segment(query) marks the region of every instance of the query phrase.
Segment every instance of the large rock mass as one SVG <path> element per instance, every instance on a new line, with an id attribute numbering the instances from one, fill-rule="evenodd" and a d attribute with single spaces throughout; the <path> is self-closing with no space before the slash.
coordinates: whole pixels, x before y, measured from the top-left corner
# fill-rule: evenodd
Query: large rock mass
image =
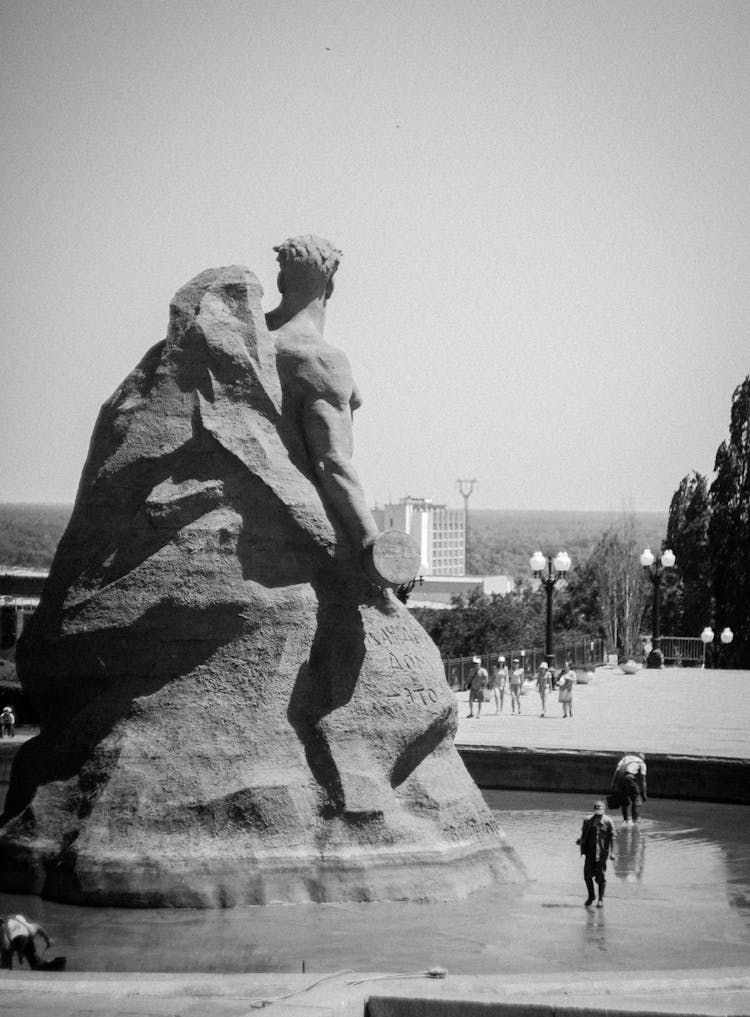
<path id="1" fill-rule="evenodd" d="M 207 907 L 303 901 L 451 898 L 497 879 L 520 879 L 520 867 L 455 751 L 456 708 L 435 646 L 392 592 L 372 586 L 320 495 L 297 432 L 284 413 L 273 337 L 261 311 L 262 288 L 249 270 L 235 266 L 203 272 L 179 291 L 172 302 L 168 337 L 152 348 L 100 411 L 69 527 L 61 541 L 41 603 L 18 646 L 18 674 L 41 719 L 41 733 L 21 748 L 14 767 L 0 838 L 0 883 L 5 891 L 36 893 L 69 903 Z"/>

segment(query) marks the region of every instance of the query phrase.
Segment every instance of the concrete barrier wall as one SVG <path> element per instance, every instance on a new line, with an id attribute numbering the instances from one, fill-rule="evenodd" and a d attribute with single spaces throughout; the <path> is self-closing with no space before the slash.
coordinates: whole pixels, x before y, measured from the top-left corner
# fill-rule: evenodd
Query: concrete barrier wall
<path id="1" fill-rule="evenodd" d="M 612 1009 L 603 1002 L 602 1007 L 576 1007 L 529 1003 L 487 1002 L 468 1000 L 424 999 L 401 997 L 370 996 L 365 1008 L 365 1017 L 635 1017 L 636 1011 Z M 664 1017 L 664 1011 L 638 1008 L 636 1017 Z M 669 1017 L 687 1017 L 677 1011 L 669 1011 Z M 696 1017 L 695 1011 L 689 1017 Z"/>
<path id="2" fill-rule="evenodd" d="M 506 790 L 525 790 L 602 795 L 607 793 L 620 753 L 513 748 L 461 746 L 459 752 L 470 774 L 480 788 Z M 658 797 L 729 803 L 750 804 L 750 759 L 739 759 L 648 754 L 648 795 Z M 0 805 L 4 799 L 13 759 L 21 743 L 0 740 Z"/>
<path id="3" fill-rule="evenodd" d="M 458 751 L 471 775 L 480 788 L 510 790 L 528 790 L 605 795 L 610 788 L 612 776 L 621 753 L 492 747 L 461 746 Z M 648 754 L 648 796 L 729 803 L 750 804 L 750 759 L 739 759 Z"/>

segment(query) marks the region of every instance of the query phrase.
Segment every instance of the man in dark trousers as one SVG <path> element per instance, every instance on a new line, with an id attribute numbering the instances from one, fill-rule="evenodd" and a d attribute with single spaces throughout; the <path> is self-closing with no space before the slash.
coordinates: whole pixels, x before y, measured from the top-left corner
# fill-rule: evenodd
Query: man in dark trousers
<path id="1" fill-rule="evenodd" d="M 597 907 L 602 908 L 606 883 L 605 873 L 607 860 L 614 859 L 613 848 L 613 823 L 605 814 L 605 805 L 603 801 L 595 801 L 593 814 L 583 821 L 581 836 L 577 841 L 581 854 L 585 857 L 584 870 L 584 878 L 588 895 L 584 906 L 588 907 L 595 902 L 594 882 L 598 889 Z"/>
<path id="2" fill-rule="evenodd" d="M 484 698 L 484 690 L 487 684 L 488 678 L 488 672 L 482 667 L 481 658 L 478 656 L 473 656 L 473 667 L 469 675 L 469 680 L 468 684 L 469 690 L 469 718 L 473 717 L 473 705 L 476 701 L 477 707 L 476 717 L 479 718 Z"/>

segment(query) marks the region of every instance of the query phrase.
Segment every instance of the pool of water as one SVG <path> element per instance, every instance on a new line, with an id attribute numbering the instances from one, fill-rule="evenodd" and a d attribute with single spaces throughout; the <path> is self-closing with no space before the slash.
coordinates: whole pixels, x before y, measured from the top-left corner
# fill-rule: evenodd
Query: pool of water
<path id="1" fill-rule="evenodd" d="M 588 797 L 540 793 L 487 791 L 486 798 L 527 869 L 528 883 L 479 891 L 461 902 L 432 904 L 388 903 L 244 907 L 225 911 L 88 908 L 63 905 L 28 897 L 0 894 L 2 913 L 20 911 L 44 924 L 57 941 L 52 952 L 67 954 L 68 970 L 249 972 L 256 971 L 302 971 L 362 970 L 412 971 L 438 964 L 455 973 L 542 972 L 708 968 L 746 965 L 750 949 L 750 814 L 747 807 L 651 799 L 639 827 L 625 827 L 616 819 L 616 861 L 609 866 L 606 905 L 602 910 L 583 908 L 582 862 L 575 841 L 591 804 Z"/>

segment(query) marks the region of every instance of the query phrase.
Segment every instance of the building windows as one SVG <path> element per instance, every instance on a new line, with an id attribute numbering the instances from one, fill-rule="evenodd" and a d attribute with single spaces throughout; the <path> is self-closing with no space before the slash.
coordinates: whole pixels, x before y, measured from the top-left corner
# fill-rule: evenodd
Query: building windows
<path id="1" fill-rule="evenodd" d="M 421 549 L 425 574 L 435 574 L 462 577 L 465 573 L 465 531 L 463 510 L 447 508 L 443 505 L 435 505 L 428 499 L 407 497 L 373 512 L 378 526 L 384 529 L 384 522 L 388 518 L 390 528 L 399 528 L 410 534 Z"/>

